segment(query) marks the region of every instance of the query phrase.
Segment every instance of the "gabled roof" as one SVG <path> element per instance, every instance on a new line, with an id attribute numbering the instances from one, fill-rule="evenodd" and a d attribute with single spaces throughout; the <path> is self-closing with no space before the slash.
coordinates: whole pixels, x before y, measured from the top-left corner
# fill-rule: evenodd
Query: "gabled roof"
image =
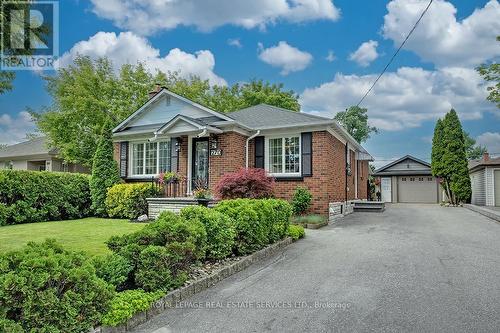
<path id="1" fill-rule="evenodd" d="M 244 109 L 229 113 L 230 116 L 239 123 L 254 129 L 269 129 L 274 128 L 296 126 L 313 125 L 328 124 L 332 123 L 333 119 L 324 117 L 316 116 L 301 112 L 295 112 L 281 108 L 265 104 L 261 104 L 249 107 Z"/>
<path id="2" fill-rule="evenodd" d="M 179 114 L 166 123 L 154 132 L 155 136 L 160 135 L 166 133 L 170 129 L 174 127 L 175 125 L 183 122 L 199 130 L 208 130 L 212 132 L 219 133 L 223 132 L 220 129 L 207 125 L 206 121 L 203 120 L 203 118 L 197 119 L 182 115 Z"/>
<path id="3" fill-rule="evenodd" d="M 184 97 L 174 93 L 170 91 L 166 88 L 162 87 L 160 91 L 150 99 L 136 111 L 122 122 L 118 126 L 113 129 L 113 133 L 114 133 L 123 129 L 134 119 L 141 115 L 144 112 L 153 104 L 164 95 L 169 95 L 191 105 L 204 111 L 223 120 L 228 121 L 234 121 L 231 117 L 213 110 L 202 105 L 192 101 Z"/>
<path id="4" fill-rule="evenodd" d="M 499 165 L 500 167 L 500 157 L 496 158 L 491 158 L 485 161 L 484 159 L 475 160 L 471 160 L 468 162 L 468 166 L 469 170 L 478 169 L 480 169 L 487 166 L 495 166 Z"/>
<path id="5" fill-rule="evenodd" d="M 410 155 L 407 155 L 403 157 L 384 166 L 376 170 L 373 174 L 375 176 L 379 175 L 400 174 L 409 174 L 407 173 L 416 174 L 428 174 L 429 172 L 430 171 L 420 170 L 397 171 L 390 171 L 386 170 L 404 161 L 409 159 L 430 169 L 431 165 L 427 162 L 420 159 L 414 157 Z"/>
<path id="6" fill-rule="evenodd" d="M 31 140 L 8 146 L 3 149 L 0 149 L 0 159 L 11 158 L 41 155 L 49 154 L 53 155 L 57 155 L 57 149 L 49 149 L 47 143 L 46 137 L 39 137 Z"/>

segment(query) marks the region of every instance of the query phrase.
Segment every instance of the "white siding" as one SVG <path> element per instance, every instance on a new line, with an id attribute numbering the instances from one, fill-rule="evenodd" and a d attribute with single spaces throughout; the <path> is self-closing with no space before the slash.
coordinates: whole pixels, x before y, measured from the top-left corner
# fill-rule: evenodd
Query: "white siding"
<path id="1" fill-rule="evenodd" d="M 486 205 L 489 206 L 493 206 L 495 205 L 494 196 L 494 168 L 490 167 L 486 167 L 485 170 L 485 175 L 486 185 L 485 183 L 486 191 Z"/>
<path id="2" fill-rule="evenodd" d="M 213 116 L 214 115 L 204 111 L 174 97 L 163 96 L 146 110 L 137 118 L 131 121 L 127 126 L 137 126 L 153 124 L 162 124 L 167 122 L 179 114 L 194 118 Z M 169 97 L 170 102 L 167 101 Z"/>
<path id="3" fill-rule="evenodd" d="M 415 171 L 430 171 L 430 168 L 426 166 L 416 162 L 410 159 L 407 159 L 389 168 L 384 170 L 384 172 L 393 171 L 410 171 L 408 170 Z"/>
<path id="4" fill-rule="evenodd" d="M 475 205 L 486 205 L 486 196 L 485 175 L 485 169 L 475 172 L 470 175 L 471 179 L 472 192 L 472 196 L 471 203 Z"/>

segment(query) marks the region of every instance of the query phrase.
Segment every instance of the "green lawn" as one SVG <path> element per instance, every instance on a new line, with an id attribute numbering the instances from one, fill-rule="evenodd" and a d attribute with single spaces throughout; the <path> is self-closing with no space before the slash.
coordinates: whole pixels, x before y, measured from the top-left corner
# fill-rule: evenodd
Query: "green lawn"
<path id="1" fill-rule="evenodd" d="M 113 235 L 121 235 L 139 230 L 144 227 L 144 224 L 132 223 L 126 220 L 95 218 L 85 218 L 85 219 L 61 221 L 24 224 L 0 227 L 0 252 L 5 252 L 10 250 L 19 249 L 30 241 L 42 241 L 47 238 L 53 238 L 70 250 L 84 251 L 93 255 L 106 253 L 109 251 L 104 243 Z"/>

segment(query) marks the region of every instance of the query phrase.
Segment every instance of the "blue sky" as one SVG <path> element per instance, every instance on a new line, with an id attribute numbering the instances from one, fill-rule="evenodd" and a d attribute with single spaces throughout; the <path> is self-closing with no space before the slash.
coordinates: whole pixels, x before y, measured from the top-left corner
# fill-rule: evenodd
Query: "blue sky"
<path id="1" fill-rule="evenodd" d="M 106 55 L 117 63 L 144 61 L 151 69 L 180 70 L 184 75 L 195 74 L 218 84 L 231 84 L 257 78 L 280 84 L 300 94 L 303 111 L 331 117 L 350 105 L 355 104 L 390 58 L 425 6 L 428 0 L 361 1 L 335 0 L 297 0 L 211 1 L 189 0 L 174 2 L 160 0 L 145 2 L 132 0 L 86 1 L 69 0 L 60 2 L 60 50 L 62 67 L 69 64 L 78 52 L 94 57 Z M 493 104 L 485 101 L 486 87 L 473 68 L 483 62 L 499 61 L 500 43 L 495 43 L 495 36 L 500 34 L 500 5 L 497 0 L 457 1 L 435 0 L 417 30 L 363 106 L 368 108 L 371 123 L 381 130 L 364 145 L 380 163 L 408 154 L 428 160 L 434 121 L 453 106 L 458 111 L 466 130 L 493 153 L 500 153 L 500 112 Z M 29 72 L 18 72 L 14 90 L 0 96 L 0 143 L 14 143 L 22 140 L 26 133 L 35 130 L 24 111 L 27 106 L 36 110 L 51 103 L 39 74 Z"/>

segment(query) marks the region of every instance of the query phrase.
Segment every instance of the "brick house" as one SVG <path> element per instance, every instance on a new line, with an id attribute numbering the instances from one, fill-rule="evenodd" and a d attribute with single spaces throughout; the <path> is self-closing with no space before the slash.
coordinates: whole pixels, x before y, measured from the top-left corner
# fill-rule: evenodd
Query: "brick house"
<path id="1" fill-rule="evenodd" d="M 243 167 L 264 168 L 276 181 L 276 196 L 289 200 L 297 186 L 307 187 L 313 195 L 313 212 L 327 215 L 329 203 L 357 199 L 367 199 L 369 169 L 368 164 L 373 158 L 335 120 L 303 113 L 291 111 L 263 104 L 226 114 L 219 113 L 162 88 L 158 87 L 143 106 L 120 124 L 113 131 L 115 158 L 120 166 L 121 177 L 128 181 L 141 181 L 150 180 L 161 172 L 174 171 L 186 177 L 185 195 L 189 197 L 195 184 L 203 183 L 211 189 L 225 173 L 236 171 Z"/>

